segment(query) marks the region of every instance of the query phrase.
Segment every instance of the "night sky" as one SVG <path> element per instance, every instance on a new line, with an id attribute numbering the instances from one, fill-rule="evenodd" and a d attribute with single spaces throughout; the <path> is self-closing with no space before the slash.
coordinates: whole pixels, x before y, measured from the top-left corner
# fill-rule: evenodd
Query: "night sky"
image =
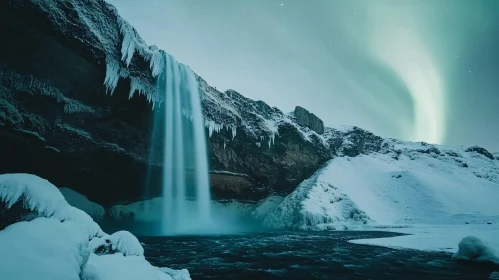
<path id="1" fill-rule="evenodd" d="M 233 89 L 250 98 L 261 100 L 288 113 L 297 105 L 305 107 L 321 118 L 327 126 L 356 125 L 384 137 L 457 146 L 481 145 L 493 152 L 499 150 L 499 0 L 375 0 L 351 1 L 317 0 L 107 0 L 117 7 L 120 14 L 136 28 L 148 44 L 154 44 L 176 57 L 220 90 Z"/>

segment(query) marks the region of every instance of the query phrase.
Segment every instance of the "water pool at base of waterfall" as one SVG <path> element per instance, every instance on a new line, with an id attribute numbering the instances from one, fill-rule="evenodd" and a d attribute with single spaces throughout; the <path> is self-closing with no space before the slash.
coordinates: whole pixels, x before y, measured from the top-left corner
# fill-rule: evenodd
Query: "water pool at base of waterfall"
<path id="1" fill-rule="evenodd" d="M 450 253 L 434 253 L 410 250 L 398 250 L 373 246 L 350 244 L 347 240 L 396 236 L 400 234 L 382 232 L 333 231 L 335 232 L 298 232 L 260 233 L 213 236 L 140 237 L 140 241 L 145 243 L 144 247 L 146 259 L 156 266 L 177 269 L 188 269 L 193 279 L 362 279 L 489 279 L 489 275 L 499 267 L 489 264 L 478 264 L 453 260 Z"/>

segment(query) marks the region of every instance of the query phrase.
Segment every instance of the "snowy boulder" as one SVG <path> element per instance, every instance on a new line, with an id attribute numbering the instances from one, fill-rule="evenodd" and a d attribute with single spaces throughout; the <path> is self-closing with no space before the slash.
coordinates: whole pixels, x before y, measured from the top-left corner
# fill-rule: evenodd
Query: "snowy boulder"
<path id="1" fill-rule="evenodd" d="M 60 221 L 68 221 L 66 220 L 76 221 L 83 225 L 88 232 L 89 236 L 102 236 L 103 232 L 98 225 L 94 223 L 91 217 L 81 210 L 75 208 L 68 204 L 59 190 L 50 182 L 35 175 L 29 174 L 2 174 L 0 177 L 0 202 L 3 203 L 5 208 L 9 209 L 15 205 L 21 205 L 24 209 L 32 212 L 31 215 L 42 217 L 48 217 L 56 219 Z"/>
<path id="2" fill-rule="evenodd" d="M 123 256 L 143 256 L 144 250 L 142 246 L 138 240 L 134 235 L 127 231 L 118 231 L 111 235 L 107 235 L 100 238 L 95 238 L 90 241 L 90 247 L 96 255 L 103 255 L 119 253 L 123 254 Z"/>
<path id="3" fill-rule="evenodd" d="M 496 250 L 480 239 L 474 236 L 467 236 L 461 240 L 458 246 L 458 250 L 453 256 L 453 258 L 458 259 L 476 261 L 486 261 L 490 262 L 499 263 L 499 256 Z"/>
<path id="4" fill-rule="evenodd" d="M 95 222 L 96 221 L 101 221 L 105 213 L 105 208 L 100 205 L 87 199 L 86 197 L 69 188 L 63 187 L 58 189 L 70 205 L 83 211 L 93 218 Z"/>

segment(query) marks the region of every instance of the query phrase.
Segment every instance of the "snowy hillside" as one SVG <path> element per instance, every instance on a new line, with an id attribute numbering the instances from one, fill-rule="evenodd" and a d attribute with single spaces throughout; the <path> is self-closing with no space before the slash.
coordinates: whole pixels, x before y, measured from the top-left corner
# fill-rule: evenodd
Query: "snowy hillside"
<path id="1" fill-rule="evenodd" d="M 364 222 L 380 225 L 425 224 L 482 224 L 499 222 L 499 205 L 497 201 L 499 194 L 499 161 L 491 159 L 484 149 L 476 147 L 465 149 L 399 141 L 388 139 L 383 144 L 382 153 L 374 153 L 352 157 L 336 157 L 313 176 L 299 185 L 295 192 L 289 195 L 277 207 L 264 217 L 264 221 L 269 227 L 284 228 L 308 228 L 317 229 L 342 226 Z"/>

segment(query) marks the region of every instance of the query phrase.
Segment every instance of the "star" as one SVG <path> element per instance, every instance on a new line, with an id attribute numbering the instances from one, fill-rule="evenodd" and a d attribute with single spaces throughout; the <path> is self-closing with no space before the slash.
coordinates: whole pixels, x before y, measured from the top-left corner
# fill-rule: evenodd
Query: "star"
<path id="1" fill-rule="evenodd" d="M 280 6 L 283 6 L 283 3 L 281 3 Z"/>

